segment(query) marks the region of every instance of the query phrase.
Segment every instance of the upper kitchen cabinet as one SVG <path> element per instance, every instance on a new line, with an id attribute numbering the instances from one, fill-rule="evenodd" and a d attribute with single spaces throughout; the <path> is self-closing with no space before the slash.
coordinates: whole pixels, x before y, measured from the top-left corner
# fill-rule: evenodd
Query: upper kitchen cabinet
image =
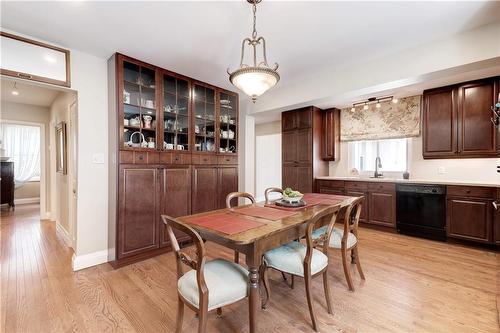
<path id="1" fill-rule="evenodd" d="M 321 151 L 323 160 L 330 161 L 334 161 L 339 159 L 340 155 L 340 109 L 333 108 L 324 111 L 322 115 L 322 138 L 321 145 L 322 143 Z"/>
<path id="2" fill-rule="evenodd" d="M 163 118 L 163 149 L 168 150 L 181 150 L 186 151 L 190 150 L 190 138 L 191 110 L 190 96 L 191 86 L 188 80 L 169 73 L 163 73 L 163 88 L 162 92 L 163 98 L 162 114 Z"/>
<path id="3" fill-rule="evenodd" d="M 219 149 L 218 153 L 227 154 L 236 154 L 237 152 L 238 117 L 238 95 L 227 91 L 218 91 L 218 103 L 219 115 L 218 119 L 219 137 Z"/>
<path id="4" fill-rule="evenodd" d="M 423 121 L 423 158 L 462 158 L 485 157 L 498 157 L 498 132 L 490 120 L 491 116 L 491 106 L 495 103 L 499 89 L 499 77 L 495 77 L 441 88 L 424 91 Z"/>
<path id="5" fill-rule="evenodd" d="M 215 88 L 201 83 L 194 83 L 194 99 L 194 121 L 195 151 L 202 152 L 208 152 L 215 153 L 216 149 L 216 139 L 215 135 L 216 131 L 216 97 Z"/>
<path id="6" fill-rule="evenodd" d="M 312 114 L 313 113 L 309 112 L 310 107 L 306 107 L 308 108 L 304 108 L 292 111 L 289 111 L 282 114 L 282 131 L 287 131 L 301 129 L 306 129 L 311 127 L 312 123 Z"/>

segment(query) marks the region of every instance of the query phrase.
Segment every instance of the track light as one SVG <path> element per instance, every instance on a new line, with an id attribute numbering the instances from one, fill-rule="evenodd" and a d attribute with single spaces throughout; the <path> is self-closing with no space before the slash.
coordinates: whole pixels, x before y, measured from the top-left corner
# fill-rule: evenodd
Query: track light
<path id="1" fill-rule="evenodd" d="M 356 110 L 357 109 L 353 106 L 350 110 L 351 112 L 355 112 Z"/>
<path id="2" fill-rule="evenodd" d="M 377 102 L 375 106 L 377 107 L 375 108 L 381 108 L 381 105 L 379 100 L 377 100 Z"/>
<path id="3" fill-rule="evenodd" d="M 397 104 L 398 103 L 398 99 L 396 98 L 392 98 L 392 102 L 393 104 Z"/>
<path id="4" fill-rule="evenodd" d="M 18 96 L 19 94 L 19 92 L 17 88 L 17 84 L 15 81 L 14 84 L 13 89 L 11 93 L 13 94 L 11 95 Z"/>
<path id="5" fill-rule="evenodd" d="M 363 107 L 363 110 L 368 110 L 369 108 L 368 104 L 366 102 Z"/>

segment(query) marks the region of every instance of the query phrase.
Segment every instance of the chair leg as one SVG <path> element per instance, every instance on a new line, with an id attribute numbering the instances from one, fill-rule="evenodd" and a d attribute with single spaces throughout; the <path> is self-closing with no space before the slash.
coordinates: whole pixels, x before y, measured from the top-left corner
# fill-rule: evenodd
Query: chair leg
<path id="1" fill-rule="evenodd" d="M 282 276 L 284 281 L 288 281 L 287 280 L 286 276 L 284 272 L 281 272 Z"/>
<path id="2" fill-rule="evenodd" d="M 330 286 L 329 287 L 328 273 L 326 269 L 325 272 L 323 274 L 323 279 L 324 291 L 327 304 L 328 313 L 331 314 L 333 314 L 333 308 L 331 303 Z"/>
<path id="3" fill-rule="evenodd" d="M 178 307 L 177 316 L 176 329 L 176 333 L 181 333 L 182 331 L 182 327 L 184 312 L 184 304 L 180 297 L 178 297 Z"/>
<path id="4" fill-rule="evenodd" d="M 355 254 L 356 258 L 356 264 L 358 272 L 359 273 L 362 280 L 365 280 L 365 277 L 362 269 L 361 266 L 359 258 L 359 253 L 357 245 L 354 249 Z"/>
<path id="5" fill-rule="evenodd" d="M 315 331 L 318 331 L 318 329 L 316 317 L 313 306 L 313 300 L 311 290 L 311 277 L 310 277 L 306 275 L 305 278 L 305 282 L 306 296 L 310 313 L 311 320 L 312 322 L 312 326 Z"/>
<path id="6" fill-rule="evenodd" d="M 235 263 L 239 263 L 239 252 L 235 251 L 234 254 L 234 261 Z"/>
<path id="7" fill-rule="evenodd" d="M 217 317 L 220 318 L 222 317 L 222 308 L 217 308 L 216 311 Z"/>
<path id="8" fill-rule="evenodd" d="M 208 312 L 205 308 L 204 310 L 200 309 L 199 310 L 199 316 L 198 329 L 198 333 L 205 333 L 206 331 L 207 320 L 208 314 Z"/>
<path id="9" fill-rule="evenodd" d="M 261 280 L 263 283 L 266 294 L 266 297 L 262 303 L 261 307 L 263 308 L 261 309 L 266 309 L 267 304 L 270 299 L 271 295 L 271 292 L 268 278 L 267 273 L 267 267 L 264 262 L 261 267 Z"/>
<path id="10" fill-rule="evenodd" d="M 295 280 L 294 275 L 291 275 L 291 283 L 290 288 L 293 289 L 294 289 L 294 282 Z"/>
<path id="11" fill-rule="evenodd" d="M 351 251 L 351 263 L 354 264 L 356 263 L 356 254 L 354 250 L 354 247 Z"/>
<path id="12" fill-rule="evenodd" d="M 347 259 L 347 250 L 345 249 L 341 249 L 342 256 L 342 260 L 344 272 L 347 282 L 348 286 L 350 291 L 354 291 L 354 288 L 352 280 L 350 273 L 350 268 Z"/>

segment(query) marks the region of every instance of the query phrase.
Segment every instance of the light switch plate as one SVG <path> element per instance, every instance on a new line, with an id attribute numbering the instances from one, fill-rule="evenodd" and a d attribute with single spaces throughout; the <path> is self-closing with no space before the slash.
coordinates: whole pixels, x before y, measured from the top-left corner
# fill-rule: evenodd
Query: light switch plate
<path id="1" fill-rule="evenodd" d="M 446 168 L 442 166 L 440 167 L 438 167 L 438 174 L 445 174 L 446 172 Z"/>
<path id="2" fill-rule="evenodd" d="M 92 156 L 92 163 L 97 164 L 104 164 L 104 154 L 102 153 L 94 153 Z"/>

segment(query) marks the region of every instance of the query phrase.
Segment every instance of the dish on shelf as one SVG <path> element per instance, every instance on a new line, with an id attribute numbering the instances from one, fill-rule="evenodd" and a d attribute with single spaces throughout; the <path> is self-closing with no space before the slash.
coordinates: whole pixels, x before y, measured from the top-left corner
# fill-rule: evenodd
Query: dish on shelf
<path id="1" fill-rule="evenodd" d="M 225 105 L 221 104 L 221 106 L 222 108 L 233 109 L 232 106 L 228 105 Z"/>
<path id="2" fill-rule="evenodd" d="M 230 105 L 231 103 L 231 101 L 226 99 L 222 99 L 221 101 L 220 99 L 220 104 L 223 105 Z"/>

